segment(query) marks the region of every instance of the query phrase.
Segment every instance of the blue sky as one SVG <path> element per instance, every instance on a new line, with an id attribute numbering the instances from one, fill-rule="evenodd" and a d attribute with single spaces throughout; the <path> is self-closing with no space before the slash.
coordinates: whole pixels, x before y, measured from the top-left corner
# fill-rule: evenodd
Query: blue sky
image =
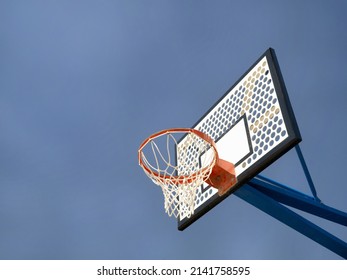
<path id="1" fill-rule="evenodd" d="M 340 259 L 336 255 L 236 197 L 231 196 L 186 230 L 179 233 L 176 221 L 164 213 L 162 192 L 145 175 L 137 164 L 137 149 L 144 138 L 161 129 L 172 127 L 191 127 L 255 61 L 269 46 L 275 49 L 303 139 L 301 146 L 321 200 L 328 205 L 347 212 L 347 189 L 344 183 L 346 163 L 345 140 L 347 135 L 346 124 L 347 83 L 345 65 L 347 58 L 346 12 L 347 1 L 121 1 L 5 1 L 0 3 L 0 259 Z M 295 152 L 291 151 L 262 173 L 309 195 L 309 190 Z M 310 219 L 342 239 L 347 240 L 347 228 L 307 215 Z"/>

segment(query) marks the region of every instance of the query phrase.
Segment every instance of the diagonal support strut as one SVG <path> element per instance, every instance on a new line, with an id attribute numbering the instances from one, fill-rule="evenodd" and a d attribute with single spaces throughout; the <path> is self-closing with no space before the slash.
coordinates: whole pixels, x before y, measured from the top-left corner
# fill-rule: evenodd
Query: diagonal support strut
<path id="1" fill-rule="evenodd" d="M 258 183 L 254 178 L 248 183 L 234 193 L 235 195 L 278 220 L 318 243 L 323 246 L 347 260 L 347 243 L 331 234 L 293 211 L 281 204 L 272 197 L 257 189 Z M 280 192 L 278 196 L 282 196 L 283 199 L 287 196 Z M 265 182 L 260 188 L 264 188 Z"/>
<path id="2" fill-rule="evenodd" d="M 318 201 L 314 198 L 293 189 L 275 181 L 260 175 L 256 175 L 248 184 L 254 188 L 272 198 L 278 202 L 294 208 L 298 209 L 325 219 L 342 225 L 347 226 L 347 213 L 341 211 L 334 208 L 328 206 Z"/>

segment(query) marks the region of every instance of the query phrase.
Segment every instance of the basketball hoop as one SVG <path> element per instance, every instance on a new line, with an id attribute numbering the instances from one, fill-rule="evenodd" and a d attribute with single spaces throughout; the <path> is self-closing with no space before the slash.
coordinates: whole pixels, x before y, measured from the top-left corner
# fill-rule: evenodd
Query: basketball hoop
<path id="1" fill-rule="evenodd" d="M 219 159 L 216 145 L 212 139 L 204 133 L 195 129 L 181 128 L 163 130 L 152 135 L 145 140 L 140 146 L 138 153 L 139 164 L 143 169 L 146 174 L 153 182 L 161 187 L 165 198 L 165 210 L 169 216 L 182 217 L 190 217 L 194 212 L 194 206 L 196 193 L 196 189 L 205 182 L 211 186 L 218 189 L 218 193 L 221 197 L 237 182 L 234 167 L 232 163 Z"/>

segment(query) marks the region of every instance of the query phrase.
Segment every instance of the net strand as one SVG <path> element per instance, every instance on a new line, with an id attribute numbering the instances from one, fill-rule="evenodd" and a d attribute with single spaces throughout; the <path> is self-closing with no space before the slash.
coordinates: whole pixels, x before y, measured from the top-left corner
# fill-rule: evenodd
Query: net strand
<path id="1" fill-rule="evenodd" d="M 166 133 L 165 146 L 162 153 L 154 138 L 150 140 L 150 144 L 154 163 L 150 162 L 145 155 L 143 149 L 140 154 L 142 158 L 143 163 L 148 169 L 144 169 L 146 174 L 153 182 L 161 187 L 164 197 L 164 206 L 165 210 L 169 216 L 173 215 L 177 218 L 179 216 L 189 218 L 194 212 L 194 206 L 197 188 L 202 185 L 209 176 L 216 159 L 215 154 L 207 151 L 211 148 L 211 144 L 192 133 L 187 133 L 185 137 L 178 142 L 172 133 Z M 170 143 L 174 145 L 176 154 L 177 164 L 172 163 L 171 147 Z M 165 156 L 163 153 L 165 150 Z"/>

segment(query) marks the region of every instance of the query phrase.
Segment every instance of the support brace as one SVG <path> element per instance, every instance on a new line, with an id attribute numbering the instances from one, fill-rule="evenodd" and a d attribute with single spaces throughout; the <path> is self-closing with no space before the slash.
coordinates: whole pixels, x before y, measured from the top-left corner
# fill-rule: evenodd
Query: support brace
<path id="1" fill-rule="evenodd" d="M 309 196 L 268 178 L 258 175 L 250 180 L 248 183 L 234 193 L 237 196 L 292 228 L 301 233 L 344 258 L 347 259 L 347 243 L 328 232 L 286 207 L 283 205 L 286 205 L 317 216 L 347 227 L 347 213 L 338 210 L 323 204 L 318 197 L 315 187 L 299 145 L 296 145 L 295 147 L 307 180 L 311 190 L 313 197 Z"/>
<path id="2" fill-rule="evenodd" d="M 338 238 L 291 210 L 249 184 L 247 184 L 237 190 L 234 194 L 247 202 L 285 224 L 306 236 L 328 249 L 342 257 L 347 259 L 347 243 Z"/>

